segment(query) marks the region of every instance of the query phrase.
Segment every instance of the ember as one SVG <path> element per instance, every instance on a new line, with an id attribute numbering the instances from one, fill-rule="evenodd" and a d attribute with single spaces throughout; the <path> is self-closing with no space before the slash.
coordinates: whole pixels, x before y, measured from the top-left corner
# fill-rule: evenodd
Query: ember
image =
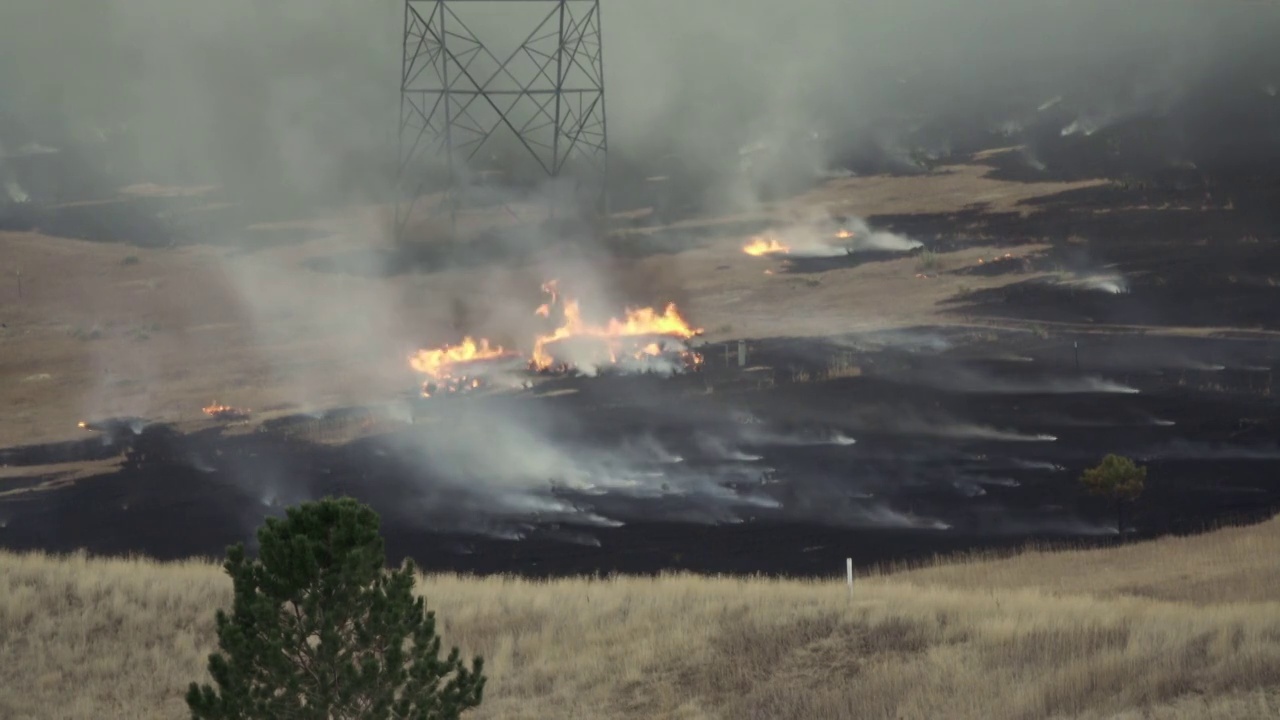
<path id="1" fill-rule="evenodd" d="M 986 260 L 980 256 L 977 260 L 978 264 L 984 264 L 988 262 L 996 263 L 1004 260 L 1014 259 L 1013 253 L 1006 253 L 1002 256 L 996 256 L 988 260 Z"/>

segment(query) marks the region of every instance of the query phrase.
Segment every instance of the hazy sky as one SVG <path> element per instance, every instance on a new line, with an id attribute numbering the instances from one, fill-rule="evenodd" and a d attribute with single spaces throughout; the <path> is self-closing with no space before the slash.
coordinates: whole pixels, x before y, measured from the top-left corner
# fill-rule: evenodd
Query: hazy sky
<path id="1" fill-rule="evenodd" d="M 1280 35 L 1280 4 L 1194 0 L 792 0 L 603 0 L 610 133 L 614 153 L 639 157 L 677 151 L 688 162 L 718 163 L 753 134 L 815 129 L 851 143 L 870 123 L 905 114 L 978 118 L 995 123 L 1057 95 L 1068 95 L 1082 110 L 1108 117 L 1161 107 L 1225 79 L 1260 88 L 1280 82 L 1273 39 Z M 0 110 L 46 142 L 120 132 L 128 139 L 128 158 L 157 180 L 287 184 L 302 188 L 338 184 L 355 193 L 387 172 L 397 119 L 402 0 L 8 0 L 0 5 Z M 482 3 L 457 9 L 495 47 L 508 47 L 537 13 L 529 3 Z"/>

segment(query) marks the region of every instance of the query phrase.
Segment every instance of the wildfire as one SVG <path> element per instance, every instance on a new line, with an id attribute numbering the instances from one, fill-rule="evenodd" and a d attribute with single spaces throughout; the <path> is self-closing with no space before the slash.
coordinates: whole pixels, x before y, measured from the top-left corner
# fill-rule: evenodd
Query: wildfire
<path id="1" fill-rule="evenodd" d="M 447 346 L 437 349 L 426 349 L 420 350 L 409 358 L 410 365 L 417 371 L 432 377 L 443 379 L 449 375 L 451 370 L 457 365 L 475 361 L 499 358 L 510 354 L 500 346 L 491 345 L 487 339 L 476 340 L 467 336 L 458 346 Z"/>
<path id="2" fill-rule="evenodd" d="M 219 404 L 215 401 L 202 409 L 205 414 L 215 419 L 228 420 L 246 419 L 250 415 L 250 410 L 233 407 Z"/>
<path id="3" fill-rule="evenodd" d="M 559 327 L 535 340 L 529 366 L 536 370 L 548 370 L 564 366 L 565 362 L 558 362 L 549 348 L 557 343 L 582 340 L 596 344 L 600 350 L 602 364 L 616 364 L 630 358 L 660 357 L 671 349 L 662 339 L 686 340 L 702 332 L 692 328 L 680 314 L 674 303 L 668 304 L 661 313 L 653 308 L 627 308 L 624 318 L 612 318 L 603 324 L 593 324 L 583 319 L 579 301 L 575 299 L 560 299 L 554 281 L 542 287 L 552 297 L 550 302 L 539 307 L 535 314 L 549 318 L 553 307 L 559 305 L 563 318 Z M 683 348 L 680 342 L 675 350 L 687 364 L 698 364 L 701 358 Z"/>
<path id="4" fill-rule="evenodd" d="M 790 252 L 791 248 L 777 240 L 776 238 L 759 236 L 752 239 L 753 240 L 742 248 L 744 253 L 754 256 L 762 256 L 772 254 L 785 254 Z"/>
<path id="5" fill-rule="evenodd" d="M 459 345 L 420 350 L 409 358 L 410 367 L 428 377 L 423 384 L 423 395 L 428 398 L 437 391 L 456 392 L 480 388 L 481 380 L 466 373 L 466 368 L 474 364 L 513 356 L 501 346 L 493 345 L 486 339 L 475 340 L 468 335 Z"/>
<path id="6" fill-rule="evenodd" d="M 854 233 L 846 229 L 841 229 L 836 233 L 835 237 L 838 239 L 849 239 L 853 237 Z"/>
<path id="7" fill-rule="evenodd" d="M 684 341 L 699 334 L 680 314 L 675 304 L 669 304 L 660 312 L 652 308 L 628 308 L 623 316 L 598 325 L 585 319 L 578 299 L 564 297 L 554 279 L 541 286 L 550 299 L 535 309 L 534 314 L 559 324 L 549 332 L 534 338 L 532 349 L 526 361 L 528 370 L 539 372 L 579 370 L 593 371 L 602 366 L 652 362 L 669 358 L 686 368 L 701 365 L 702 357 L 686 347 Z M 470 391 L 493 382 L 493 371 L 510 373 L 511 368 L 496 369 L 492 363 L 519 358 L 517 354 L 487 340 L 467 337 L 459 345 L 420 350 L 409 358 L 411 368 L 427 376 L 422 391 L 424 397 Z"/>

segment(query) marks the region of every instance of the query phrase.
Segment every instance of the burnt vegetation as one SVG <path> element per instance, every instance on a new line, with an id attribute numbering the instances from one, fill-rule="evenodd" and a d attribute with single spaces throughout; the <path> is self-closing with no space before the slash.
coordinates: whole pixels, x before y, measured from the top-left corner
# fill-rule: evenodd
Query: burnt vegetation
<path id="1" fill-rule="evenodd" d="M 1072 479 L 1097 462 L 1100 448 L 1114 449 L 1150 467 L 1155 481 L 1125 515 L 1126 536 L 1142 538 L 1268 515 L 1280 506 L 1276 400 L 1269 388 L 1280 348 L 1271 340 L 1171 339 L 1103 335 L 918 329 L 912 335 L 856 336 L 837 346 L 789 338 L 750 344 L 746 367 L 739 367 L 736 344 L 704 347 L 705 368 L 678 378 L 612 376 L 553 379 L 538 387 L 539 400 L 486 395 L 417 401 L 413 425 L 373 407 L 273 419 L 252 432 L 212 420 L 206 430 L 178 432 L 167 426 L 100 422 L 84 441 L 6 450 L 3 459 L 11 467 L 124 456 L 122 469 L 70 488 L 26 495 L 4 531 L 9 547 L 148 553 L 169 558 L 215 554 L 241 537 L 245 521 L 264 518 L 308 497 L 334 493 L 355 495 L 381 512 L 391 559 L 413 558 L 426 570 L 509 572 L 534 576 L 668 570 L 825 574 L 851 554 L 861 566 L 966 549 L 1013 547 L 1029 542 L 1108 543 L 1115 537 L 1115 506 L 1091 497 Z M 546 442 L 572 453 L 656 442 L 689 473 L 708 473 L 736 495 L 770 497 L 778 506 L 736 504 L 714 495 L 658 492 L 652 497 L 581 492 L 555 475 L 528 481 L 534 497 L 556 498 L 584 514 L 581 520 L 499 508 L 504 490 L 480 478 L 460 484 L 445 466 L 424 475 L 415 458 L 428 437 L 451 443 L 484 431 L 493 416 L 542 428 L 550 412 L 580 418 L 550 430 Z M 598 527 L 586 514 L 618 520 L 619 527 Z"/>

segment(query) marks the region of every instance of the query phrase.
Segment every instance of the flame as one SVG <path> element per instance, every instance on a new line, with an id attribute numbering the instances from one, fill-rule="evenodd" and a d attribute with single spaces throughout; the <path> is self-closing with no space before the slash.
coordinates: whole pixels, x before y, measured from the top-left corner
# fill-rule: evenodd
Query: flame
<path id="1" fill-rule="evenodd" d="M 660 312 L 652 308 L 628 308 L 623 318 L 613 318 L 600 325 L 584 320 L 579 300 L 563 297 L 556 280 L 542 284 L 542 291 L 551 298 L 535 309 L 534 315 L 554 320 L 560 324 L 548 333 L 535 337 L 527 363 L 531 371 L 566 371 L 574 368 L 572 364 L 556 358 L 551 348 L 557 343 L 575 339 L 587 339 L 603 349 L 596 355 L 603 364 L 615 364 L 628 360 L 675 356 L 687 367 L 697 367 L 703 359 L 684 345 L 683 341 L 703 332 L 692 327 L 680 314 L 675 304 L 669 304 Z M 472 363 L 513 357 L 517 354 L 482 338 L 476 339 L 468 336 L 458 345 L 418 351 L 409 357 L 410 367 L 426 376 L 422 386 L 423 397 L 463 392 L 480 388 L 487 383 L 486 377 L 473 366 L 468 370 Z"/>
<path id="2" fill-rule="evenodd" d="M 250 414 L 250 410 L 219 404 L 215 401 L 208 406 L 202 408 L 203 413 L 211 417 L 221 419 L 245 418 Z"/>
<path id="3" fill-rule="evenodd" d="M 88 425 L 85 421 L 81 421 L 77 423 L 77 427 L 83 429 L 88 429 Z"/>
<path id="4" fill-rule="evenodd" d="M 838 239 L 848 239 L 853 237 L 854 233 L 846 229 L 842 229 L 837 232 L 835 237 Z"/>
<path id="5" fill-rule="evenodd" d="M 427 376 L 422 391 L 423 397 L 430 397 L 439 388 L 449 393 L 480 388 L 481 379 L 458 372 L 460 366 L 479 361 L 508 357 L 512 354 L 500 346 L 491 344 L 487 339 L 476 340 L 467 335 L 459 345 L 430 349 L 421 349 L 409 358 L 409 364 L 415 370 Z"/>
<path id="6" fill-rule="evenodd" d="M 661 356 L 666 350 L 661 342 L 653 340 L 656 335 L 681 340 L 692 338 L 701 333 L 701 329 L 694 329 L 681 315 L 675 303 L 669 303 L 660 313 L 652 307 L 626 309 L 624 318 L 612 318 L 603 324 L 593 324 L 583 319 L 579 301 L 575 299 L 560 299 L 554 280 L 542 288 L 552 296 L 551 302 L 538 308 L 537 315 L 549 317 L 552 307 L 559 303 L 563 319 L 560 325 L 551 332 L 536 338 L 530 361 L 531 367 L 536 370 L 549 370 L 557 367 L 557 363 L 548 347 L 556 343 L 575 338 L 587 338 L 599 341 L 603 346 L 610 362 L 615 364 L 625 357 L 641 358 Z M 697 365 L 700 360 L 695 353 L 687 353 L 682 344 L 679 349 L 686 362 Z"/>
<path id="7" fill-rule="evenodd" d="M 459 345 L 442 347 L 437 349 L 423 349 L 409 357 L 409 363 L 414 370 L 434 378 L 443 379 L 449 376 L 454 366 L 473 361 L 498 358 L 510 354 L 500 346 L 493 345 L 486 339 L 476 340 L 468 336 Z"/>
<path id="8" fill-rule="evenodd" d="M 791 248 L 772 237 L 757 236 L 749 243 L 742 248 L 744 253 L 754 256 L 762 256 L 770 254 L 785 254 L 790 252 Z"/>

